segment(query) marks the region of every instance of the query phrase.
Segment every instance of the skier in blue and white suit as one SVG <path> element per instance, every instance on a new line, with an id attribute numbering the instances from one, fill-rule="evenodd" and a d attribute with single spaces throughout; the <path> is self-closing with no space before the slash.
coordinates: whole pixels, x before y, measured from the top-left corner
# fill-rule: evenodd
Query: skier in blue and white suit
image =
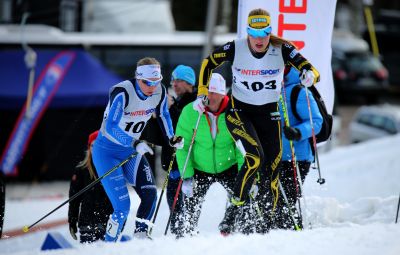
<path id="1" fill-rule="evenodd" d="M 144 58 L 138 61 L 135 79 L 123 81 L 111 88 L 109 102 L 104 113 L 104 117 L 98 137 L 92 147 L 93 161 L 99 177 L 101 176 L 137 151 L 136 156 L 102 180 L 104 188 L 112 204 L 114 210 L 107 224 L 107 230 L 105 236 L 105 241 L 116 241 L 128 216 L 130 207 L 130 201 L 127 184 L 132 185 L 135 189 L 141 200 L 136 216 L 136 227 L 134 231 L 134 237 L 146 237 L 149 222 L 154 212 L 157 198 L 157 193 L 153 175 L 150 167 L 144 155 L 146 153 L 154 154 L 152 150 L 144 141 L 139 140 L 143 130 L 151 116 L 155 113 L 165 136 L 169 141 L 170 145 L 177 148 L 183 148 L 183 140 L 175 136 L 168 110 L 166 91 L 165 87 L 161 84 L 162 76 L 159 62 L 153 58 Z"/>

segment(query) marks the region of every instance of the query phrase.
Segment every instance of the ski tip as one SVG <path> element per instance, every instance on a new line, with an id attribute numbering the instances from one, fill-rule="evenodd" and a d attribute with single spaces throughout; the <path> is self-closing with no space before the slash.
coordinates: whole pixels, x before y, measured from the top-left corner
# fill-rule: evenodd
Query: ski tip
<path id="1" fill-rule="evenodd" d="M 29 227 L 28 226 L 24 226 L 22 229 L 23 232 L 26 233 L 29 231 Z"/>

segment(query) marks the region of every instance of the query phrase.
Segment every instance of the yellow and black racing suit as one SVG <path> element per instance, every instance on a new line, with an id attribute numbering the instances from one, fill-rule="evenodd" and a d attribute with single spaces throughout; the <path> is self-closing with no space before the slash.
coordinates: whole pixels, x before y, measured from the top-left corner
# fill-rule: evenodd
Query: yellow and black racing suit
<path id="1" fill-rule="evenodd" d="M 267 197 L 266 193 L 272 192 L 273 196 L 269 196 L 263 203 L 272 205 L 274 209 L 278 198 L 278 170 L 282 155 L 280 121 L 280 116 L 278 104 L 281 83 L 285 64 L 290 64 L 300 71 L 311 70 L 319 81 L 319 75 L 316 69 L 290 44 L 284 44 L 277 47 L 269 45 L 267 51 L 262 53 L 256 53 L 248 48 L 247 62 L 256 61 L 263 58 L 266 67 L 270 64 L 267 62 L 275 56 L 275 69 L 264 69 L 256 70 L 244 69 L 235 57 L 240 52 L 236 52 L 239 48 L 242 52 L 240 56 L 247 55 L 245 48 L 234 44 L 242 43 L 248 45 L 246 39 L 240 39 L 227 43 L 213 51 L 211 55 L 204 59 L 200 70 L 198 96 L 208 95 L 208 82 L 213 70 L 227 61 L 231 62 L 233 75 L 231 100 L 226 112 L 226 120 L 227 126 L 233 138 L 244 154 L 245 161 L 237 176 L 234 189 L 234 195 L 238 205 L 243 204 L 246 200 L 257 173 L 261 175 L 263 187 L 259 190 Z M 254 75 L 250 78 L 250 83 L 244 80 L 236 81 L 235 72 L 247 75 Z M 258 90 L 262 93 L 274 93 L 272 100 L 263 101 L 264 96 L 257 97 Z M 241 101 L 235 95 L 235 86 L 241 86 L 245 96 L 241 95 Z M 257 77 L 263 81 L 269 81 L 265 83 L 257 82 Z M 247 66 L 253 66 L 250 62 Z"/>

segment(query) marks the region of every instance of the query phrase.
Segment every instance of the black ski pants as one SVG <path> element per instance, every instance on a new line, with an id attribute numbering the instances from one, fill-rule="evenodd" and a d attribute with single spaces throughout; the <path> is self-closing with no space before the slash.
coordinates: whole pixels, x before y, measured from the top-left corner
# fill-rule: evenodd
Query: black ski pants
<path id="1" fill-rule="evenodd" d="M 238 174 L 235 183 L 233 191 L 234 196 L 240 199 L 240 201 L 247 201 L 250 189 L 258 172 L 261 177 L 260 193 L 264 198 L 264 203 L 272 203 L 274 209 L 277 203 L 279 192 L 278 188 L 279 166 L 282 155 L 282 150 L 280 118 L 278 103 L 271 103 L 263 105 L 252 105 L 244 103 L 232 97 L 226 111 L 226 120 L 227 126 L 232 136 L 236 143 L 245 153 L 245 161 Z M 273 195 L 267 197 L 267 194 Z"/>

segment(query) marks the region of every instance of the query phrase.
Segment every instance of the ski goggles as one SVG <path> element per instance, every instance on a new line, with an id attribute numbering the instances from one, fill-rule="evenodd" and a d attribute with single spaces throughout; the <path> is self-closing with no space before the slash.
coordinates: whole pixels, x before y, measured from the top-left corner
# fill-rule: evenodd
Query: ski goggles
<path id="1" fill-rule="evenodd" d="M 139 79 L 142 80 L 143 83 L 148 86 L 152 86 L 151 87 L 159 85 L 161 82 L 162 78 L 158 80 L 155 80 L 155 81 L 142 78 L 143 79 Z"/>
<path id="2" fill-rule="evenodd" d="M 268 27 L 258 29 L 247 26 L 247 32 L 250 36 L 255 38 L 262 37 L 266 37 L 270 35 L 272 31 L 272 27 L 270 26 L 266 26 Z"/>

